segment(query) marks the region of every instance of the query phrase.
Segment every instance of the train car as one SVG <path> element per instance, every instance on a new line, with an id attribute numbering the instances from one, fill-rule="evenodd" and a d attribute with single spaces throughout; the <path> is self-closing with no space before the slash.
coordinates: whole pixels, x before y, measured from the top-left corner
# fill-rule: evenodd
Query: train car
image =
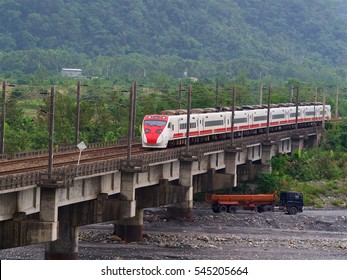
<path id="1" fill-rule="evenodd" d="M 187 137 L 187 115 L 185 110 L 176 111 L 170 110 L 165 111 L 160 114 L 146 115 L 143 120 L 142 129 L 142 146 L 149 148 L 165 148 L 169 146 L 175 146 L 184 145 Z M 231 134 L 231 125 L 232 111 L 225 109 L 219 111 L 215 109 L 210 108 L 208 109 L 193 109 L 190 115 L 190 121 L 189 138 L 190 143 L 197 143 L 230 138 Z M 323 119 L 328 120 L 331 118 L 331 109 L 329 105 L 325 105 L 325 112 L 323 112 L 323 105 L 319 103 L 310 104 L 306 103 L 298 106 L 298 116 L 296 119 L 296 106 L 293 104 L 272 105 L 270 108 L 269 121 L 270 132 L 285 129 L 295 129 L 297 119 L 299 127 L 304 127 L 311 126 L 315 123 L 319 126 Z M 268 109 L 264 107 L 244 106 L 242 110 L 235 111 L 234 124 L 234 133 L 236 137 L 265 133 L 267 128 L 267 119 Z"/>

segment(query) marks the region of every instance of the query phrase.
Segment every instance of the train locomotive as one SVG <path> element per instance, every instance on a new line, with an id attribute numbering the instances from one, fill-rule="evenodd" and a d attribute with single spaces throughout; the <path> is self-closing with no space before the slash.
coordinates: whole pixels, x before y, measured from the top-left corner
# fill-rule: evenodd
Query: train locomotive
<path id="1" fill-rule="evenodd" d="M 167 148 L 167 147 L 184 145 L 187 137 L 187 114 L 185 110 L 167 110 L 158 114 L 146 115 L 143 120 L 142 125 L 142 146 L 148 148 Z M 298 116 L 296 117 L 296 105 L 292 103 L 273 105 L 270 106 L 269 122 L 269 130 L 270 132 L 288 129 L 295 129 L 297 118 L 298 128 L 322 124 L 323 118 L 326 120 L 331 120 L 331 109 L 330 105 L 325 105 L 317 102 L 315 103 L 300 103 L 298 107 Z M 193 144 L 226 139 L 231 138 L 232 109 L 227 107 L 217 109 L 213 108 L 201 109 L 192 109 L 190 115 L 189 142 Z M 266 133 L 267 129 L 267 122 L 268 110 L 266 106 L 244 106 L 236 108 L 234 116 L 234 137 L 241 137 Z"/>

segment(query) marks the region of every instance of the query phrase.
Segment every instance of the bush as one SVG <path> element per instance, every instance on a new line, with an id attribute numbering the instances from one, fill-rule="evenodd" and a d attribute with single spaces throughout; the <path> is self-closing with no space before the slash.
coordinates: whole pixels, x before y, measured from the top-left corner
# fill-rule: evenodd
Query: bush
<path id="1" fill-rule="evenodd" d="M 260 193 L 273 193 L 277 192 L 281 190 L 281 185 L 280 176 L 277 174 L 273 173 L 269 174 L 265 173 L 263 174 L 261 174 L 258 179 L 259 187 L 258 185 L 257 192 Z"/>

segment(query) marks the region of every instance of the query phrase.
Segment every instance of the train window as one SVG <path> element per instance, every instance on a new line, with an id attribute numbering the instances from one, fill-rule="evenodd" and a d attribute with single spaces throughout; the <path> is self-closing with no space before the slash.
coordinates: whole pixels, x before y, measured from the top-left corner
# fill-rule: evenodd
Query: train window
<path id="1" fill-rule="evenodd" d="M 285 114 L 275 114 L 277 115 L 272 115 L 272 119 L 280 119 L 285 118 Z"/>
<path id="2" fill-rule="evenodd" d="M 314 116 L 315 114 L 315 112 L 313 111 L 308 111 L 310 112 L 306 112 L 306 116 Z"/>
<path id="3" fill-rule="evenodd" d="M 263 121 L 267 120 L 267 116 L 255 116 L 254 119 L 254 121 Z"/>
<path id="4" fill-rule="evenodd" d="M 182 123 L 184 124 L 180 124 L 180 129 L 182 130 L 187 129 L 187 123 Z M 198 125 L 194 122 L 192 123 L 190 123 L 190 128 L 196 128 L 197 126 Z"/>
<path id="5" fill-rule="evenodd" d="M 205 124 L 206 127 L 213 126 L 219 126 L 224 124 L 223 120 L 216 120 L 212 121 L 206 121 Z"/>
<path id="6" fill-rule="evenodd" d="M 234 124 L 243 123 L 247 123 L 247 118 L 235 118 L 234 120 Z"/>
<path id="7" fill-rule="evenodd" d="M 290 113 L 290 117 L 292 118 L 296 117 L 296 113 Z"/>
<path id="8" fill-rule="evenodd" d="M 171 128 L 171 123 L 169 121 L 168 126 L 168 128 Z"/>
<path id="9" fill-rule="evenodd" d="M 166 121 L 158 120 L 145 120 L 144 123 L 144 125 L 151 126 L 164 126 L 166 125 Z"/>

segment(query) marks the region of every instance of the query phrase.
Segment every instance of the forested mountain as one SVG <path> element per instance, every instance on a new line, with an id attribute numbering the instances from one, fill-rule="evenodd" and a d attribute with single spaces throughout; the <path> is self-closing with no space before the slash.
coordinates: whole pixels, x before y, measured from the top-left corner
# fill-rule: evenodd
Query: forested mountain
<path id="1" fill-rule="evenodd" d="M 302 79 L 320 79 L 346 76 L 347 56 L 347 0 L 162 0 L 0 0 L 0 75 L 7 76 L 32 73 L 41 68 L 52 74 L 57 73 L 63 67 L 81 67 L 87 75 L 117 75 L 128 73 L 142 76 L 144 72 L 161 71 L 179 78 L 187 68 L 189 76 L 210 77 L 221 75 L 234 75 L 244 70 L 250 78 L 256 78 L 262 73 L 284 77 L 298 77 Z"/>

